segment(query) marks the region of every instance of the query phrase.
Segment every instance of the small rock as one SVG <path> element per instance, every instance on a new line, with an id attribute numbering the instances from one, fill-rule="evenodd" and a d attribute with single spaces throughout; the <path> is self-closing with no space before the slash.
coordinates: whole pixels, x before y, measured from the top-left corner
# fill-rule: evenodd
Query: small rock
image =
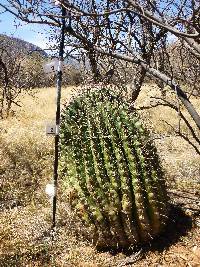
<path id="1" fill-rule="evenodd" d="M 192 216 L 192 211 L 190 209 L 186 209 L 185 212 L 186 215 L 191 216 Z"/>
<path id="2" fill-rule="evenodd" d="M 195 225 L 198 227 L 200 227 L 200 219 L 196 219 L 195 221 Z"/>

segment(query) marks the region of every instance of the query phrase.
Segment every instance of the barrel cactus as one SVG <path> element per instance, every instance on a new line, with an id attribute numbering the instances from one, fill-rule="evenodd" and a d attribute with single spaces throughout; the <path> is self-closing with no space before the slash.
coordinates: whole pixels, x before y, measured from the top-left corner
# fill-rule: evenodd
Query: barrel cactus
<path id="1" fill-rule="evenodd" d="M 63 111 L 61 124 L 60 161 L 60 169 L 66 189 L 66 193 L 72 209 L 83 224 L 85 233 L 96 246 L 105 247 L 127 247 L 132 245 L 149 241 L 161 232 L 166 223 L 168 216 L 168 199 L 163 175 L 155 147 L 150 139 L 148 131 L 144 129 L 136 113 L 129 111 L 129 106 L 113 94 L 105 90 L 87 92 L 75 98 L 67 105 Z"/>

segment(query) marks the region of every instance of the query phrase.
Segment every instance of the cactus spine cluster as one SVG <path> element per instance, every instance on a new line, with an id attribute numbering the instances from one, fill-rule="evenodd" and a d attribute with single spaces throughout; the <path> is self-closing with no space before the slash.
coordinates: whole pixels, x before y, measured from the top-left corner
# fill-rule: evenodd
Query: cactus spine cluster
<path id="1" fill-rule="evenodd" d="M 124 103 L 106 91 L 93 92 L 87 93 L 74 99 L 63 111 L 61 127 L 61 144 L 60 167 L 66 187 L 66 192 L 73 210 L 82 221 L 87 232 L 88 237 L 98 246 L 105 247 L 126 247 L 134 244 L 148 241 L 161 232 L 166 222 L 168 214 L 167 194 L 162 172 L 156 150 L 150 139 L 148 132 L 143 128 L 136 113 L 130 112 L 128 105 Z"/>

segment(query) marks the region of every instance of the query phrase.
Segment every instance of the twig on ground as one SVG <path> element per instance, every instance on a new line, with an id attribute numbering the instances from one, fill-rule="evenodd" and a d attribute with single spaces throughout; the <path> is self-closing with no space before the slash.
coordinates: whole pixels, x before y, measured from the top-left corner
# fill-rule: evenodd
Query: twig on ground
<path id="1" fill-rule="evenodd" d="M 132 264 L 141 259 L 144 254 L 142 249 L 139 250 L 139 251 L 129 256 L 122 260 L 120 260 L 116 266 L 119 267 L 128 266 L 126 265 Z"/>

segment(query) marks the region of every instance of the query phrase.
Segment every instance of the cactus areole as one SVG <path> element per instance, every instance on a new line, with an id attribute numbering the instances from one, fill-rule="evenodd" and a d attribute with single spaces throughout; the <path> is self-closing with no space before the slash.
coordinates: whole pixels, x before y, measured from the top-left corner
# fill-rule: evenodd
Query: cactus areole
<path id="1" fill-rule="evenodd" d="M 96 246 L 103 247 L 127 247 L 132 245 L 149 241 L 163 230 L 168 217 L 168 201 L 165 184 L 156 149 L 151 140 L 148 131 L 143 128 L 137 114 L 129 111 L 129 106 L 118 97 L 104 89 L 99 91 L 85 92 L 80 96 L 73 99 L 63 110 L 60 135 L 61 139 L 60 146 L 61 150 L 60 161 L 60 168 L 65 186 L 66 194 L 72 209 L 82 223 L 82 228 L 87 236 Z"/>

